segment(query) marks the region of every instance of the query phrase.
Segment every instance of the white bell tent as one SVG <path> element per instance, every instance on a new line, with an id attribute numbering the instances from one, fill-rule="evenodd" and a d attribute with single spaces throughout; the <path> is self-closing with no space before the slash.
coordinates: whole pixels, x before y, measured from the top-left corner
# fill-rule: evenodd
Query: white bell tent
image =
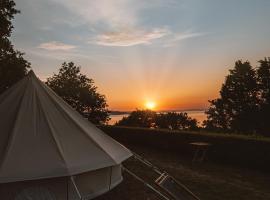
<path id="1" fill-rule="evenodd" d="M 7 200 L 26 200 L 30 199 L 43 200 L 55 199 L 59 200 L 74 199 L 91 199 L 101 194 L 106 192 L 121 182 L 122 178 L 121 169 L 121 163 L 132 155 L 130 151 L 97 128 L 71 107 L 48 87 L 36 77 L 32 70 L 27 76 L 5 92 L 0 97 L 0 198 Z"/>

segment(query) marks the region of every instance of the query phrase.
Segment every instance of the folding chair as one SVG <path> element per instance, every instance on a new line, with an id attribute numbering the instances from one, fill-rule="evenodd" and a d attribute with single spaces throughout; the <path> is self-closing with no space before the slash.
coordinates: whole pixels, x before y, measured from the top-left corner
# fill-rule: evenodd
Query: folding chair
<path id="1" fill-rule="evenodd" d="M 200 200 L 197 196 L 190 191 L 185 185 L 171 176 L 166 172 L 161 170 L 150 162 L 137 154 L 133 152 L 133 155 L 135 159 L 136 159 L 148 167 L 155 172 L 155 173 L 159 175 L 159 176 L 154 182 L 158 188 L 162 190 L 163 192 L 154 187 L 143 179 L 124 167 L 122 167 L 123 169 L 124 170 L 136 179 L 141 182 L 147 187 L 149 188 L 157 194 L 162 198 L 166 200 Z"/>
<path id="2" fill-rule="evenodd" d="M 161 188 L 165 191 L 172 197 L 176 200 L 199 200 L 199 198 L 192 193 L 188 188 L 168 174 L 165 173 L 156 179 L 155 183 Z"/>

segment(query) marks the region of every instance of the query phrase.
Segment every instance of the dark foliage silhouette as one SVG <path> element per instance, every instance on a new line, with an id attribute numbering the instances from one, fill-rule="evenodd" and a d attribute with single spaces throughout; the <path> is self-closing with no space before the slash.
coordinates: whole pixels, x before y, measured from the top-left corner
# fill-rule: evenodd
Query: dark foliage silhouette
<path id="1" fill-rule="evenodd" d="M 0 7 L 0 94 L 7 89 L 15 83 L 26 75 L 30 67 L 30 63 L 23 58 L 23 53 L 19 52 L 20 51 L 15 50 L 9 39 L 13 28 L 11 20 L 13 19 L 15 14 L 20 13 L 15 7 L 15 2 L 12 0 L 1 0 Z"/>
<path id="2" fill-rule="evenodd" d="M 174 112 L 162 113 L 157 113 L 153 111 L 149 110 L 138 110 L 131 112 L 129 116 L 125 117 L 123 117 L 123 119 L 116 123 L 116 125 L 121 126 L 143 127 L 148 128 L 158 128 L 176 130 L 194 130 L 198 129 L 197 122 L 196 120 L 189 117 L 188 117 L 187 113 L 178 113 Z"/>
<path id="3" fill-rule="evenodd" d="M 195 119 L 190 118 L 187 113 L 179 113 L 173 112 L 169 112 L 167 113 L 162 113 L 158 114 L 155 121 L 156 125 L 156 127 L 161 128 L 176 130 L 194 130 L 198 129 L 197 122 L 197 120 Z"/>
<path id="4" fill-rule="evenodd" d="M 270 136 L 270 125 L 269 121 L 270 117 L 270 58 L 266 58 L 262 60 L 259 61 L 260 65 L 257 69 L 258 84 L 259 92 L 260 107 L 259 114 L 258 122 L 259 126 L 259 131 L 263 133 L 268 133 L 268 136 Z"/>
<path id="5" fill-rule="evenodd" d="M 131 112 L 129 116 L 125 117 L 123 117 L 120 121 L 116 123 L 116 125 L 120 126 L 124 126 L 141 127 L 150 128 L 155 126 L 155 120 L 157 113 L 153 111 L 149 110 L 137 110 L 132 112 Z"/>
<path id="6" fill-rule="evenodd" d="M 70 105 L 83 115 L 88 118 L 88 120 L 96 124 L 101 124 L 107 122 L 109 119 L 109 115 L 108 113 L 106 99 L 104 95 L 99 94 L 93 80 L 80 73 L 80 67 L 76 66 L 73 62 L 66 63 L 65 61 L 60 68 L 58 74 L 54 74 L 52 77 L 48 78 L 46 84 L 56 92 L 60 96 Z"/>
<path id="7" fill-rule="evenodd" d="M 228 75 L 225 80 L 225 82 L 222 86 L 220 92 L 220 97 L 214 100 L 210 100 L 210 106 L 206 112 L 207 116 L 207 120 L 204 123 L 205 128 L 211 130 L 220 130 L 230 132 L 247 133 L 245 134 L 255 133 L 268 134 L 269 126 L 266 118 L 270 116 L 269 107 L 269 97 L 270 65 L 269 59 L 259 61 L 260 65 L 257 69 L 253 68 L 248 61 L 244 62 L 240 61 L 236 61 L 234 69 L 230 70 Z"/>

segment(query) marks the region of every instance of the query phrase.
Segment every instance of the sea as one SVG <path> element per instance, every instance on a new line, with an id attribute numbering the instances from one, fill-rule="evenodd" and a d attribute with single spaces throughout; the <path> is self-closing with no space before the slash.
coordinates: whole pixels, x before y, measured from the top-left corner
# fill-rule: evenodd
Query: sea
<path id="1" fill-rule="evenodd" d="M 199 122 L 200 125 L 206 118 L 206 115 L 204 110 L 182 110 L 180 111 L 173 111 L 178 113 L 182 112 L 186 112 L 187 113 L 189 117 L 194 118 Z M 118 121 L 122 119 L 123 117 L 127 117 L 129 114 L 130 113 L 127 113 L 123 114 L 111 114 L 110 117 L 111 118 L 109 122 L 108 123 L 109 125 L 113 125 Z M 166 112 L 168 112 L 167 110 Z M 160 113 L 162 113 L 161 111 Z"/>

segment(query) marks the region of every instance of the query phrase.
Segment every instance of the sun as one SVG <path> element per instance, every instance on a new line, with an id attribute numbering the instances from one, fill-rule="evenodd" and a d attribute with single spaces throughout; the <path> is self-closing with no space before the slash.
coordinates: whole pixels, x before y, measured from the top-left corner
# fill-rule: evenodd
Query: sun
<path id="1" fill-rule="evenodd" d="M 150 110 L 151 110 L 155 109 L 156 105 L 156 103 L 152 101 L 149 101 L 145 103 L 145 107 Z"/>

